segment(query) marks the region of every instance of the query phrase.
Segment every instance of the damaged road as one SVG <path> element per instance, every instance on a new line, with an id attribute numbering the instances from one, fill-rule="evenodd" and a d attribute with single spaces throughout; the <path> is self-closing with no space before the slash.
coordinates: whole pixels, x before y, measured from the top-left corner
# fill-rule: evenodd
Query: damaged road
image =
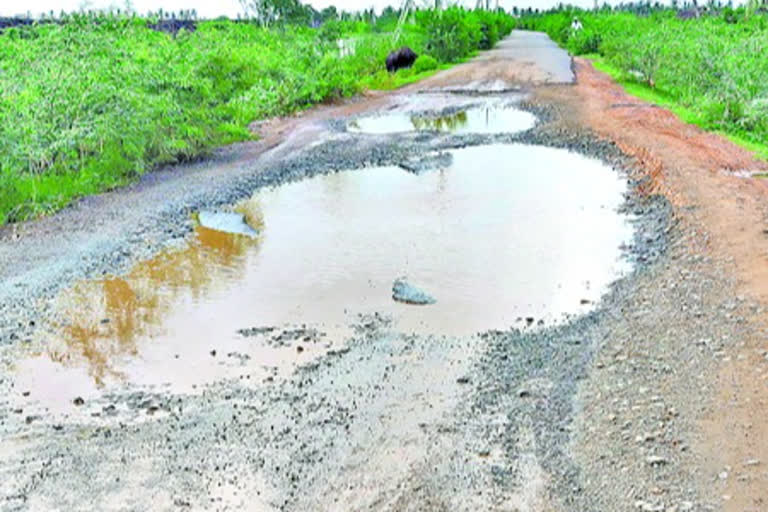
<path id="1" fill-rule="evenodd" d="M 722 465 L 703 442 L 701 420 L 717 406 L 717 383 L 710 378 L 733 346 L 744 346 L 759 333 L 760 298 L 743 293 L 725 255 L 711 251 L 705 240 L 707 224 L 674 194 L 681 182 L 664 182 L 658 170 L 664 160 L 616 138 L 622 127 L 585 121 L 598 112 L 584 63 L 576 66 L 543 35 L 516 32 L 495 49 L 470 62 L 392 94 L 377 94 L 259 126 L 261 141 L 223 149 L 209 161 L 157 172 L 130 189 L 87 199 L 53 217 L 0 231 L 0 397 L 0 510 L 478 510 L 529 511 L 718 510 L 729 504 L 720 489 Z M 449 178 L 459 150 L 503 145 L 538 146 L 572 152 L 607 166 L 626 186 L 619 210 L 630 220 L 631 236 L 619 252 L 630 269 L 610 275 L 615 282 L 568 307 L 558 320 L 527 312 L 503 325 L 487 324 L 470 334 L 401 325 L 396 312 L 379 305 L 366 312 L 344 312 L 343 321 L 287 327 L 255 317 L 250 324 L 224 326 L 240 343 L 263 344 L 275 352 L 270 364 L 214 338 L 198 356 L 203 363 L 225 370 L 203 383 L 182 352 L 178 371 L 191 379 L 183 389 L 157 382 L 138 386 L 130 369 L 151 359 L 152 345 L 124 344 L 115 318 L 96 319 L 97 329 L 120 333 L 113 342 L 85 333 L 53 351 L 42 334 L 73 323 L 73 309 L 100 310 L 88 288 L 76 308 L 60 308 L 61 295 L 85 282 L 136 275 L 155 284 L 159 267 L 165 279 L 204 283 L 192 288 L 201 296 L 220 291 L 208 282 L 249 267 L 253 247 L 209 232 L 214 250 L 199 256 L 192 241 L 201 235 L 194 213 L 236 211 L 254 233 L 261 233 L 259 214 L 237 208 L 259 191 L 372 168 L 399 168 L 419 179 L 437 175 Z M 79 368 L 84 377 L 56 390 L 62 403 L 41 405 L 20 374 L 31 356 L 51 362 L 32 369 Z M 509 117 L 503 130 L 454 130 L 452 126 L 491 119 L 456 114 L 486 105 L 489 98 L 536 116 L 536 123 L 515 129 Z M 357 121 L 394 113 L 400 116 L 394 130 L 366 134 L 349 127 Z M 757 489 L 766 479 L 759 462 L 735 470 Z M 437 304 L 401 307 L 430 311 L 440 308 L 449 289 L 426 283 Z M 84 359 L 108 368 L 98 386 L 78 362 Z M 466 308 L 454 311 L 459 326 L 483 315 Z M 142 288 L 133 298 L 142 319 L 150 304 Z M 172 366 L 175 354 L 161 350 L 157 373 Z M 392 274 L 384 292 L 391 297 Z M 147 339 L 163 338 L 160 328 Z"/>

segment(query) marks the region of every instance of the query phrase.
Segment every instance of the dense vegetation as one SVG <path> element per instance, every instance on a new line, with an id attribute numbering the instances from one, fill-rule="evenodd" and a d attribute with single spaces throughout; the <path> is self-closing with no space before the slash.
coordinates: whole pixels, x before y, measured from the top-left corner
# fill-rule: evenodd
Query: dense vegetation
<path id="1" fill-rule="evenodd" d="M 76 197 L 97 192 L 132 181 L 153 167 L 200 157 L 215 146 L 249 138 L 248 124 L 254 120 L 293 112 L 319 102 L 352 95 L 365 87 L 394 86 L 490 46 L 512 29 L 513 19 L 505 14 L 451 8 L 443 11 L 423 10 L 411 17 L 395 42 L 393 35 L 400 12 L 390 8 L 378 19 L 371 12 L 357 17 L 337 14 L 335 10 L 257 11 L 253 20 L 221 20 L 198 22 L 194 29 L 170 34 L 148 28 L 157 21 L 122 15 L 75 15 L 49 23 L 7 28 L 0 33 L 0 225 L 37 216 L 62 207 Z M 400 45 L 410 45 L 420 56 L 413 68 L 390 76 L 383 70 L 386 54 Z M 346 51 L 339 51 L 339 39 L 347 41 Z M 299 7 L 296 1 L 276 4 Z M 257 0 L 256 9 L 269 3 Z"/>
<path id="2" fill-rule="evenodd" d="M 625 83 L 640 85 L 647 95 L 677 109 L 688 120 L 709 129 L 725 132 L 763 153 L 768 143 L 768 17 L 754 8 L 718 8 L 698 9 L 690 6 L 684 10 L 653 8 L 648 4 L 638 4 L 621 13 L 606 9 L 591 12 L 562 8 L 551 12 L 525 15 L 520 21 L 521 27 L 544 31 L 574 54 L 592 54 L 603 68 L 614 73 Z M 575 16 L 583 23 L 583 30 L 573 30 L 570 25 Z"/>

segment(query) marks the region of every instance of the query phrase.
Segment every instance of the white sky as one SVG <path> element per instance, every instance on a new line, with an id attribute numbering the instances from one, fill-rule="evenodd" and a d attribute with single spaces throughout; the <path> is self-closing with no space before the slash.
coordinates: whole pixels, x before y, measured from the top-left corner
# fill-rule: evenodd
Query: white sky
<path id="1" fill-rule="evenodd" d="M 241 10 L 238 0 L 130 0 L 135 10 L 141 14 L 151 11 L 155 11 L 161 8 L 166 11 L 177 11 L 185 9 L 196 9 L 199 16 L 206 17 L 215 17 L 221 15 L 235 17 Z M 51 11 L 57 13 L 63 10 L 69 12 L 78 10 L 84 3 L 89 3 L 92 8 L 121 7 L 125 6 L 125 0 L 0 0 L 0 16 L 9 16 L 30 12 L 34 16 Z M 304 0 L 304 3 L 311 3 L 316 9 L 321 9 L 329 5 L 334 5 L 343 10 L 359 10 L 373 7 L 379 10 L 386 6 L 399 4 L 402 0 Z M 500 5 L 506 8 L 510 8 L 514 6 L 547 8 L 556 5 L 561 0 L 499 0 Z M 592 6 L 594 0 L 569 0 L 568 3 L 586 6 Z M 475 4 L 475 0 L 453 0 L 471 6 Z"/>

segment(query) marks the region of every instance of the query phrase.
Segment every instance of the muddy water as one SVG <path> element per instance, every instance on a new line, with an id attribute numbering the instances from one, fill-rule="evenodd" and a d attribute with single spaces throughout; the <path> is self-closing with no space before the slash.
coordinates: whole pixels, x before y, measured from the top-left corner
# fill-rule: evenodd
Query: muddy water
<path id="1" fill-rule="evenodd" d="M 517 109 L 510 105 L 496 104 L 490 104 L 482 107 L 475 107 L 442 116 L 428 117 L 395 112 L 379 116 L 364 117 L 351 122 L 348 126 L 349 131 L 364 133 L 377 134 L 398 133 L 412 131 L 434 131 L 460 133 L 513 133 L 527 130 L 533 127 L 536 121 L 535 116 L 527 112 Z"/>
<path id="2" fill-rule="evenodd" d="M 58 299 L 60 322 L 39 335 L 38 350 L 16 366 L 16 389 L 31 390 L 29 401 L 41 400 L 50 408 L 118 386 L 167 386 L 183 392 L 226 377 L 258 382 L 343 343 L 363 314 L 391 315 L 396 330 L 465 336 L 484 330 L 526 326 L 529 318 L 547 323 L 559 322 L 564 315 L 588 311 L 614 279 L 629 268 L 619 249 L 633 234 L 628 218 L 617 212 L 626 185 L 617 173 L 597 162 L 559 149 L 520 145 L 497 145 L 456 150 L 450 168 L 415 175 L 394 167 L 340 172 L 258 192 L 239 208 L 261 233 L 257 239 L 199 228 L 191 245 L 139 264 L 127 276 L 81 283 Z M 413 306 L 392 301 L 392 283 L 401 276 L 436 299 L 435 305 Z"/>

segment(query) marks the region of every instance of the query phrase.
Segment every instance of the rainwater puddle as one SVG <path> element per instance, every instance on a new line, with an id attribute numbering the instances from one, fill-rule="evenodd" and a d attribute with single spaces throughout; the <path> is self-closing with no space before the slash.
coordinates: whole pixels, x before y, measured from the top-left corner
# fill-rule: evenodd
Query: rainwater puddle
<path id="1" fill-rule="evenodd" d="M 433 131 L 459 133 L 476 133 L 480 134 L 495 133 L 513 133 L 527 130 L 535 126 L 536 118 L 533 114 L 520 110 L 509 105 L 490 105 L 482 107 L 476 107 L 437 117 L 427 117 L 402 113 L 393 113 L 377 116 L 363 117 L 349 123 L 348 130 L 354 132 L 374 134 L 384 134 L 414 131 Z"/>
<path id="2" fill-rule="evenodd" d="M 619 248 L 633 237 L 630 218 L 617 212 L 627 185 L 616 172 L 596 161 L 560 149 L 514 144 L 456 149 L 451 167 L 417 175 L 392 167 L 340 172 L 257 192 L 241 209 L 260 234 L 256 239 L 199 228 L 188 248 L 170 252 L 138 265 L 125 277 L 83 282 L 60 296 L 61 325 L 40 337 L 40 352 L 18 363 L 15 389 L 31 391 L 29 399 L 71 404 L 72 397 L 93 395 L 117 385 L 164 387 L 184 392 L 229 377 L 257 383 L 343 344 L 362 315 L 377 313 L 393 318 L 393 328 L 405 332 L 468 335 L 487 330 L 526 326 L 526 317 L 554 324 L 568 314 L 587 312 L 612 282 L 630 267 Z M 392 301 L 393 282 L 401 277 L 433 297 L 436 304 L 415 306 Z"/>

